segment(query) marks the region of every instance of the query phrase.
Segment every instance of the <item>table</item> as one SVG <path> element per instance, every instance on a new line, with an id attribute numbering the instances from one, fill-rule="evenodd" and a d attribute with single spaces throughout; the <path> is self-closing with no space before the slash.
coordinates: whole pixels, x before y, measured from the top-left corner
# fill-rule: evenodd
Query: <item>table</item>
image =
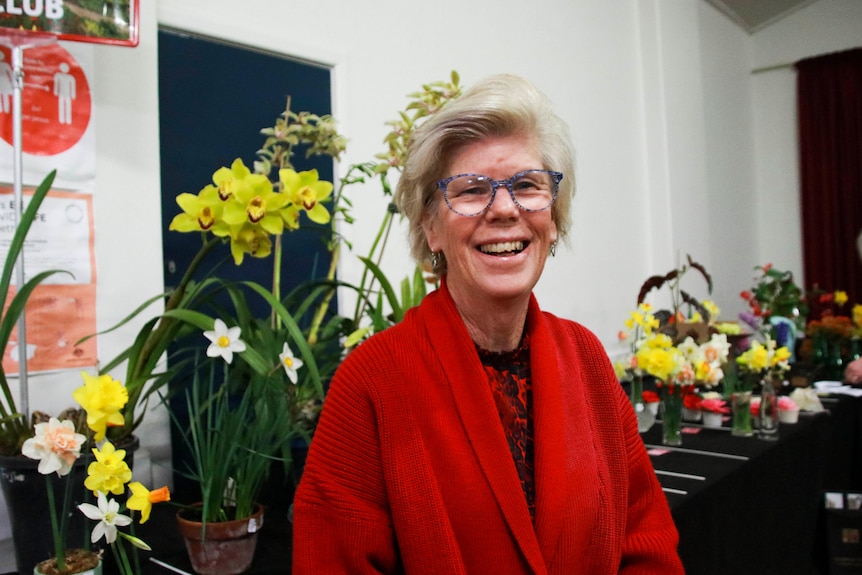
<path id="1" fill-rule="evenodd" d="M 735 437 L 731 435 L 728 421 L 722 429 L 707 428 L 696 424 L 687 424 L 688 431 L 697 430 L 696 434 L 684 433 L 681 448 L 666 448 L 660 444 L 661 427 L 659 422 L 643 436 L 660 482 L 665 492 L 680 535 L 679 552 L 688 575 L 742 573 L 810 574 L 821 572 L 824 556 L 819 531 L 825 470 L 830 436 L 834 422 L 828 413 L 802 413 L 798 424 L 780 425 L 778 441 L 767 441 L 754 437 Z"/>

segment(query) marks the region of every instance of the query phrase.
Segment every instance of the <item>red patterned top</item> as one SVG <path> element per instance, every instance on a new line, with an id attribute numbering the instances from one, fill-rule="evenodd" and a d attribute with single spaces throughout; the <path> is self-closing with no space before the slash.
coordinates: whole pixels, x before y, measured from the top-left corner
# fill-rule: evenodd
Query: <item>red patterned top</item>
<path id="1" fill-rule="evenodd" d="M 505 352 L 493 352 L 477 347 L 480 359 L 484 368 L 503 428 L 527 502 L 531 517 L 535 520 L 534 445 L 532 406 L 532 388 L 528 337 L 525 335 L 518 349 Z"/>

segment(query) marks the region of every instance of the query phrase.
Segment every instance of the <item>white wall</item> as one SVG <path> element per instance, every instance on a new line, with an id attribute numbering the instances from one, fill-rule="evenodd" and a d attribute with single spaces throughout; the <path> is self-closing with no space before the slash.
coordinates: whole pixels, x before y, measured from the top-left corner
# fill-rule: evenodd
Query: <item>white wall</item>
<path id="1" fill-rule="evenodd" d="M 862 1 L 822 0 L 749 37 L 702 0 L 538 0 L 527 7 L 520 1 L 440 0 L 433 4 L 375 0 L 360 2 L 276 0 L 159 0 L 141 3 L 141 44 L 136 49 L 97 47 L 95 88 L 97 157 L 96 246 L 99 278 L 98 327 L 109 327 L 138 303 L 162 290 L 156 23 L 333 65 L 334 111 L 351 143 L 344 164 L 371 160 L 382 148 L 386 125 L 406 103 L 406 94 L 457 69 L 465 86 L 490 73 L 505 71 L 525 75 L 549 95 L 571 128 L 576 151 L 577 195 L 574 204 L 571 244 L 550 261 L 536 292 L 545 309 L 586 324 L 616 353 L 615 334 L 634 305 L 641 283 L 650 275 L 669 271 L 688 252 L 712 272 L 724 318 L 732 319 L 739 307 L 738 292 L 749 285 L 752 266 L 769 261 L 794 271 L 801 270 L 792 70 L 751 74 L 751 69 L 862 44 Z M 365 254 L 386 203 L 377 189 L 353 190 L 357 223 L 346 231 L 359 254 Z M 150 417 L 139 435 L 156 459 L 168 459 L 165 416 Z M 392 241 L 385 267 L 394 279 L 411 267 L 403 241 Z M 129 342 L 134 327 L 100 340 L 101 354 L 107 358 Z M 202 90 L 242 90 L 242 70 L 227 72 Z M 358 263 L 346 257 L 340 273 L 347 279 L 356 278 Z M 468 22 L 480 32 L 463 34 Z"/>

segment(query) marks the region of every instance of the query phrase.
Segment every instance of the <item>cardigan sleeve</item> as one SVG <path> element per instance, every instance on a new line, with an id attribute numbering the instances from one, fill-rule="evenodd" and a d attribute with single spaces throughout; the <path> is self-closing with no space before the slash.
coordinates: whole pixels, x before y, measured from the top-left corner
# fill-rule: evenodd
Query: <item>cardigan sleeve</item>
<path id="1" fill-rule="evenodd" d="M 388 507 L 372 398 L 368 389 L 347 362 L 339 370 L 330 387 L 294 500 L 293 519 L 293 574 L 377 574 L 397 572 L 399 563 L 393 528 Z"/>

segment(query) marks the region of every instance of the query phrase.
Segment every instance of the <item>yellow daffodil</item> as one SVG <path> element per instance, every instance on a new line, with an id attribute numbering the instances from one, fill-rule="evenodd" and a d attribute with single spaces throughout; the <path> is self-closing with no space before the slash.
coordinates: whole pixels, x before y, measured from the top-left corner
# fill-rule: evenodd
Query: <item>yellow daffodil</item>
<path id="1" fill-rule="evenodd" d="M 296 208 L 300 208 L 305 211 L 310 220 L 317 223 L 324 224 L 330 221 L 330 213 L 321 202 L 329 198 L 333 190 L 332 182 L 318 180 L 318 170 L 303 171 L 298 173 L 291 169 L 280 169 L 279 174 L 279 179 L 283 187 L 282 193 L 286 194 L 293 208 L 282 212 L 285 224 L 292 228 L 296 220 Z"/>
<path id="2" fill-rule="evenodd" d="M 170 492 L 167 486 L 151 491 L 146 488 L 141 482 L 133 482 L 128 484 L 132 494 L 127 501 L 127 508 L 141 512 L 141 524 L 145 523 L 149 518 L 153 504 L 168 501 L 170 501 Z"/>
<path id="3" fill-rule="evenodd" d="M 720 310 L 718 306 L 714 302 L 710 300 L 706 300 L 701 303 L 710 315 L 710 322 L 714 322 L 720 314 Z"/>
<path id="4" fill-rule="evenodd" d="M 105 442 L 100 449 L 95 447 L 92 451 L 97 459 L 88 466 L 88 475 L 85 481 L 85 486 L 93 492 L 112 493 L 116 495 L 124 494 L 124 486 L 131 480 L 132 474 L 130 469 L 124 460 L 126 450 L 118 450 L 109 442 Z"/>
<path id="5" fill-rule="evenodd" d="M 106 374 L 96 377 L 82 371 L 81 375 L 85 384 L 73 391 L 73 397 L 87 413 L 87 423 L 89 428 L 94 431 L 96 442 L 104 439 L 107 426 L 121 426 L 125 424 L 124 416 L 120 411 L 128 401 L 128 393 L 125 387 L 118 381 Z"/>

